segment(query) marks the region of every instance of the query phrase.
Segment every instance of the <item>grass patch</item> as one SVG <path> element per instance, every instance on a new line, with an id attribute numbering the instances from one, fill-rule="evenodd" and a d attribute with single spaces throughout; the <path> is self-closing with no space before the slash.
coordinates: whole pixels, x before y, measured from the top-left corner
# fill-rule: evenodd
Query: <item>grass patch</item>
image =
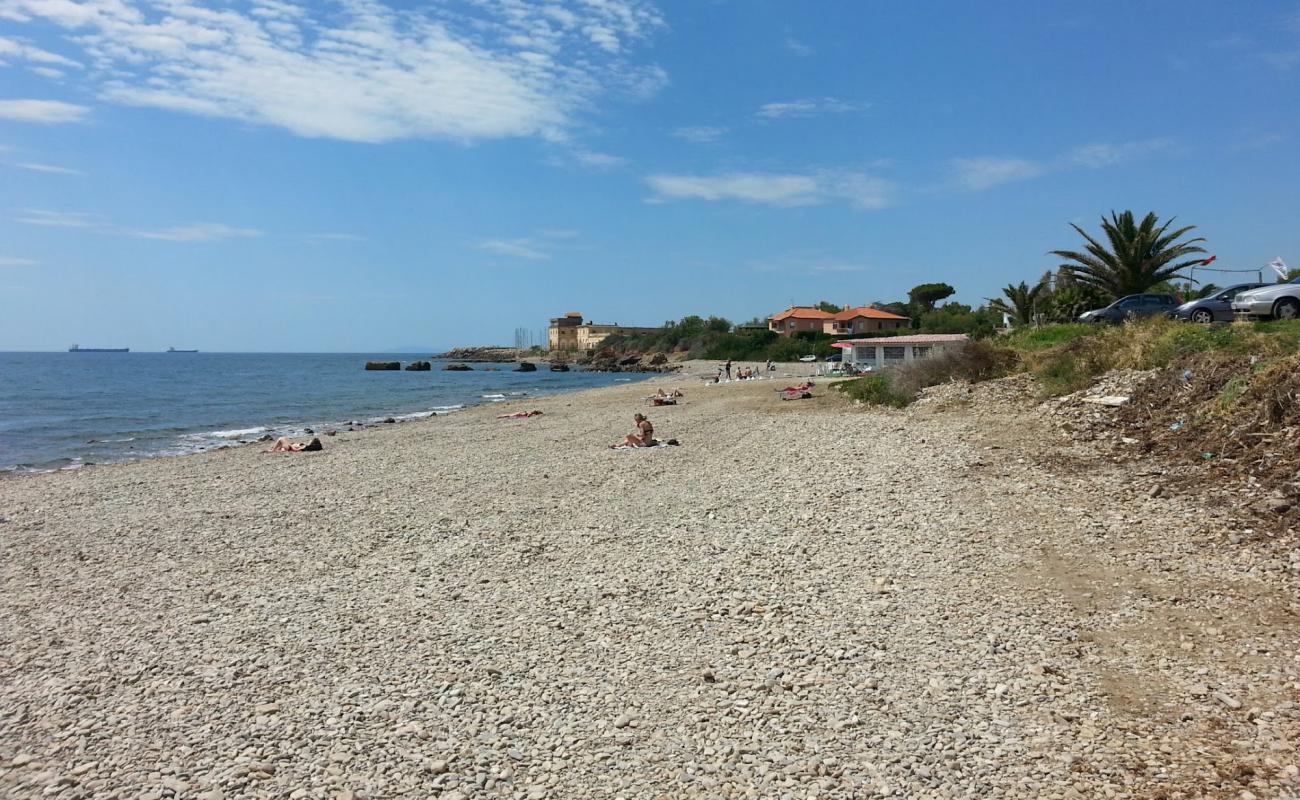
<path id="1" fill-rule="evenodd" d="M 909 404 L 915 398 L 894 390 L 888 377 L 882 374 L 868 376 L 837 384 L 836 388 L 845 393 L 850 398 L 871 405 L 880 405 L 901 408 Z"/>
<path id="2" fill-rule="evenodd" d="M 1219 404 L 1221 408 L 1227 409 L 1235 405 L 1247 389 L 1249 385 L 1249 381 L 1242 377 L 1234 377 L 1227 382 L 1221 390 L 1219 394 Z"/>

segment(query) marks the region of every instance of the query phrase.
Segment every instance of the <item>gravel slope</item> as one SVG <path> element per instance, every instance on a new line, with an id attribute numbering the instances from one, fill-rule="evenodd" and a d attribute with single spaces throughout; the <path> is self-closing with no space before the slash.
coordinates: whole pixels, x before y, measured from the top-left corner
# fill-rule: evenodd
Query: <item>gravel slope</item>
<path id="1" fill-rule="evenodd" d="M 1155 472 L 1116 466 L 1057 440 L 1006 387 L 956 393 L 904 413 L 853 409 L 819 387 L 814 401 L 776 402 L 773 381 L 705 387 L 688 382 L 685 406 L 647 410 L 660 436 L 680 438 L 682 447 L 630 452 L 603 449 L 628 431 L 645 388 L 687 383 L 682 377 L 507 406 L 544 409 L 543 418 L 497 421 L 503 406 L 328 438 L 324 453 L 267 456 L 252 448 L 0 482 L 0 792 L 13 797 L 383 798 L 962 797 L 1285 797 L 1297 794 L 1300 681 L 1294 563 L 1197 498 L 1151 497 Z"/>

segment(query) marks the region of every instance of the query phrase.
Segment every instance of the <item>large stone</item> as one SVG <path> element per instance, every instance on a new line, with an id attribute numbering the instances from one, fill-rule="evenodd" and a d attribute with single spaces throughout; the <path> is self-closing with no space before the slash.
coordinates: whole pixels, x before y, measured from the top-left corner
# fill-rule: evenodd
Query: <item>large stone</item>
<path id="1" fill-rule="evenodd" d="M 373 361 L 365 363 L 365 370 L 372 371 L 392 371 L 401 369 L 401 363 L 397 361 L 386 362 Z"/>

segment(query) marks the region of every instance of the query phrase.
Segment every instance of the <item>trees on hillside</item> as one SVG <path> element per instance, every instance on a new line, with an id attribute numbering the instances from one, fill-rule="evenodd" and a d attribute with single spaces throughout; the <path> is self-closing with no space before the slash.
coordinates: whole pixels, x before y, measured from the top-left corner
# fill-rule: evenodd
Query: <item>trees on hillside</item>
<path id="1" fill-rule="evenodd" d="M 1106 243 L 1099 241 L 1077 225 L 1070 224 L 1086 241 L 1084 251 L 1056 250 L 1049 253 L 1067 260 L 1060 267 L 1081 284 L 1096 288 L 1112 299 L 1129 294 L 1140 293 L 1159 283 L 1172 279 L 1182 270 L 1198 263 L 1203 259 L 1187 257 L 1207 252 L 1197 244 L 1206 240 L 1202 236 L 1179 241 L 1196 226 L 1186 226 L 1172 230 L 1173 219 L 1161 224 L 1155 212 L 1149 213 L 1138 223 L 1130 210 L 1120 213 L 1112 211 L 1109 219 L 1102 218 L 1101 225 Z"/>

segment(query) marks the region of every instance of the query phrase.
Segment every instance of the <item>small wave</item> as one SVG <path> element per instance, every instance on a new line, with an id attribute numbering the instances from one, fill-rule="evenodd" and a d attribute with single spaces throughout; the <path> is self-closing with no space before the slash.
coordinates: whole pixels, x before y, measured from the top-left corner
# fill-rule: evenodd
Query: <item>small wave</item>
<path id="1" fill-rule="evenodd" d="M 392 418 L 399 421 L 406 420 L 423 419 L 435 416 L 437 412 L 433 410 L 428 411 L 416 412 L 399 415 L 394 415 Z"/>
<path id="2" fill-rule="evenodd" d="M 633 380 L 630 378 L 617 378 L 613 380 L 615 381 L 613 382 L 630 382 Z"/>
<path id="3" fill-rule="evenodd" d="M 218 431 L 214 431 L 203 434 L 199 434 L 200 436 L 225 439 L 237 439 L 246 436 L 264 433 L 270 430 L 266 427 L 261 426 L 252 428 Z"/>
<path id="4" fill-rule="evenodd" d="M 495 400 L 502 400 L 506 398 L 506 394 L 485 394 L 480 397 L 484 399 Z"/>
<path id="5" fill-rule="evenodd" d="M 433 407 L 432 411 L 439 413 L 461 410 L 464 408 L 464 404 L 456 404 L 458 405 L 438 406 Z"/>

